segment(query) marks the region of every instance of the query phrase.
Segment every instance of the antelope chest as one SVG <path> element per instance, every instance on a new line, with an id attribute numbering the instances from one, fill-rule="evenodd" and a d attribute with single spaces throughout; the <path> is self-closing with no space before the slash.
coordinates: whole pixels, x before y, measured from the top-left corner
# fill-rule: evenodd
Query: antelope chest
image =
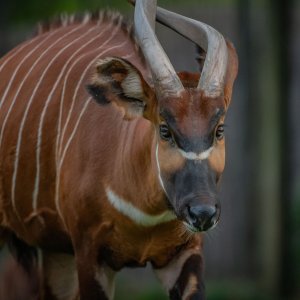
<path id="1" fill-rule="evenodd" d="M 122 227 L 122 228 L 115 227 L 104 245 L 100 249 L 99 257 L 114 270 L 119 270 L 124 267 L 144 267 L 149 262 L 155 267 L 162 267 L 168 264 L 168 263 L 174 256 L 188 245 L 190 241 L 189 235 L 186 232 L 178 222 L 179 221 L 171 221 L 171 222 L 151 228 L 147 228 L 130 226 L 126 228 Z"/>

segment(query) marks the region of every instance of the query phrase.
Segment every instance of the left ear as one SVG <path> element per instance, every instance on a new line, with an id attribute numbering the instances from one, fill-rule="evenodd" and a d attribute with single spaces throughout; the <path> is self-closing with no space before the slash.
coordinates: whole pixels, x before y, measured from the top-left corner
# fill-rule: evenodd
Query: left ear
<path id="1" fill-rule="evenodd" d="M 229 105 L 231 100 L 232 94 L 233 85 L 237 75 L 238 67 L 238 59 L 236 51 L 232 43 L 227 40 L 226 43 L 227 43 L 228 55 L 228 64 L 226 76 L 225 81 L 225 85 L 224 94 L 226 109 Z"/>
<path id="2" fill-rule="evenodd" d="M 154 94 L 136 67 L 135 67 L 127 60 L 115 57 L 110 57 L 100 60 L 96 63 L 96 67 L 90 83 L 87 85 L 87 89 L 97 103 L 104 105 L 109 103 L 113 103 L 118 107 L 124 111 L 124 117 L 127 119 L 131 119 L 142 116 L 147 115 L 146 111 L 153 105 Z"/>

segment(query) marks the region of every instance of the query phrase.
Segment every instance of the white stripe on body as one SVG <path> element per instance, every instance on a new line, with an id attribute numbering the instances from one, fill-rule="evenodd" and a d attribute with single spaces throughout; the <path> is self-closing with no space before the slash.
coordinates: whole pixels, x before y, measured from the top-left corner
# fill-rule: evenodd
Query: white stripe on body
<path id="1" fill-rule="evenodd" d="M 18 72 L 27 59 L 41 46 L 51 38 L 54 34 L 54 32 L 51 32 L 48 36 L 37 44 L 30 52 L 25 55 L 19 64 L 10 78 L 10 80 L 2 96 L 2 98 L 0 102 L 0 110 L 6 98 L 7 94 L 10 89 L 13 82 Z M 25 79 L 24 77 L 23 80 L 16 94 L 17 95 L 19 92 L 21 86 L 22 86 Z M 36 61 L 30 69 L 30 70 L 36 65 Z M 0 140 L 0 147 L 1 145 L 1 138 Z M 13 99 L 15 100 L 16 97 Z"/>
<path id="2" fill-rule="evenodd" d="M 59 161 L 57 167 L 56 186 L 55 197 L 55 201 L 56 209 L 60 217 L 63 221 L 64 223 L 64 219 L 61 210 L 59 201 L 60 183 L 60 174 L 64 159 L 69 146 L 76 132 L 77 128 L 77 126 L 75 132 L 73 129 L 73 131 L 67 142 L 63 151 L 62 150 L 62 145 L 64 137 L 65 132 L 71 117 L 72 112 L 75 104 L 75 101 L 79 88 L 82 84 L 82 82 L 88 71 L 92 65 L 97 59 L 106 53 L 114 49 L 120 48 L 121 47 L 125 45 L 128 41 L 127 39 L 122 43 L 108 48 L 99 54 L 92 60 L 83 72 L 79 80 L 73 96 L 71 107 L 69 110 L 69 114 L 68 114 L 66 122 L 63 129 L 62 135 L 60 141 L 60 146 L 58 151 Z M 108 42 L 112 39 L 119 29 L 120 24 L 118 25 L 116 29 L 111 36 L 106 42 Z M 97 49 L 101 49 L 103 45 L 108 43 L 104 43 Z"/>
<path id="3" fill-rule="evenodd" d="M 58 194 L 59 190 L 58 191 L 59 184 L 59 179 L 61 166 L 67 150 L 71 142 L 74 137 L 80 122 L 88 106 L 91 102 L 92 98 L 91 97 L 87 99 L 83 107 L 75 124 L 72 132 L 69 137 L 68 141 L 67 141 L 65 150 L 63 153 L 62 161 L 61 162 L 59 166 L 56 181 L 56 191 Z M 66 227 L 66 223 L 65 222 L 59 205 L 58 198 L 57 194 L 56 193 L 55 196 L 55 202 L 57 211 L 65 227 Z"/>
<path id="4" fill-rule="evenodd" d="M 40 58 L 39 57 L 31 67 L 26 75 L 23 79 L 18 88 L 12 101 L 11 102 L 8 110 L 3 121 L 0 133 L 0 148 L 1 150 L 3 135 L 4 135 L 4 131 L 6 127 L 6 124 L 13 108 L 20 92 L 20 91 L 24 84 L 30 73 L 37 64 L 39 62 Z M 46 39 L 42 40 L 39 44 L 24 57 L 15 70 L 12 76 L 4 94 L 2 97 L 0 104 L 0 110 L 5 100 L 7 94 L 16 75 L 18 71 L 26 60 L 29 58 L 32 53 L 46 42 L 47 42 L 50 37 L 52 37 L 53 33 L 48 35 Z"/>
<path id="5" fill-rule="evenodd" d="M 198 153 L 190 152 L 186 152 L 183 150 L 182 149 L 178 149 L 178 150 L 183 157 L 189 160 L 199 160 L 199 161 L 207 159 L 210 155 L 213 149 L 213 146 L 206 150 L 197 154 Z"/>
<path id="6" fill-rule="evenodd" d="M 59 54 L 60 53 L 65 49 L 65 47 L 55 55 L 50 62 L 43 72 L 33 91 L 33 92 L 28 102 L 22 118 L 21 123 L 19 129 L 15 155 L 14 170 L 12 178 L 11 197 L 12 201 L 12 205 L 17 215 L 18 215 L 17 211 L 16 210 L 15 195 L 16 181 L 18 172 L 19 160 L 20 150 L 22 139 L 24 126 L 28 115 L 29 110 L 33 101 L 35 94 L 41 82 L 49 68 L 55 60 Z M 27 74 L 21 84 L 22 86 L 24 83 L 24 81 L 29 75 L 32 71 L 34 67 L 45 54 L 56 45 L 60 41 L 78 30 L 80 30 L 83 28 L 80 26 L 74 29 L 63 35 L 59 38 L 41 54 Z"/>
<path id="7" fill-rule="evenodd" d="M 155 226 L 159 224 L 168 222 L 177 218 L 172 211 L 168 210 L 158 215 L 150 215 L 144 212 L 137 208 L 128 201 L 123 199 L 114 192 L 107 186 L 106 191 L 107 199 L 114 208 L 122 214 L 126 216 L 130 219 L 135 223 L 142 226 L 147 227 Z"/>
<path id="8" fill-rule="evenodd" d="M 52 89 L 49 94 L 42 112 L 39 123 L 38 132 L 37 148 L 36 155 L 36 172 L 34 188 L 33 197 L 33 202 L 32 206 L 35 213 L 37 209 L 37 204 L 39 191 L 40 173 L 40 160 L 42 140 L 42 132 L 44 119 L 48 108 L 48 106 L 52 99 L 53 94 L 59 83 L 67 67 L 70 62 L 76 55 L 78 53 L 85 47 L 91 43 L 98 38 L 102 34 L 98 34 L 98 35 L 84 44 L 73 53 L 65 63 Z M 100 29 L 96 27 L 92 27 L 85 33 L 76 39 L 71 42 L 68 46 L 70 46 L 74 43 L 88 35 L 92 31 Z M 96 26 L 98 26 L 101 20 L 99 20 Z"/>
<path id="9" fill-rule="evenodd" d="M 59 112 L 58 123 L 58 131 L 56 139 L 56 155 L 55 153 L 56 159 L 56 166 L 60 165 L 59 164 L 59 155 L 61 152 L 62 143 L 63 137 L 61 138 L 62 117 L 63 106 L 64 102 L 66 88 L 66 84 L 73 69 L 80 60 L 85 57 L 86 54 L 83 54 L 80 56 L 73 62 L 65 76 L 63 86 Z M 68 116 L 68 120 L 70 117 L 70 115 L 73 109 L 75 96 L 73 96 L 71 105 Z M 107 27 L 106 30 L 102 31 L 100 35 L 101 36 L 112 28 L 113 24 L 114 23 L 110 23 L 110 26 Z M 99 50 L 107 43 L 103 43 L 103 44 L 94 50 Z M 113 37 L 116 33 L 118 29 L 119 31 L 119 27 L 117 27 L 117 30 L 113 32 Z M 63 130 L 63 136 L 64 134 L 66 125 L 66 123 Z"/>
<path id="10" fill-rule="evenodd" d="M 74 91 L 71 106 L 69 110 L 67 118 L 62 131 L 61 138 L 59 133 L 58 135 L 58 140 L 60 137 L 60 143 L 58 151 L 58 158 L 61 154 L 62 150 L 62 144 L 66 130 L 72 114 L 74 107 L 77 94 L 83 80 L 93 63 L 95 63 L 95 60 L 102 56 L 105 53 L 111 50 L 111 49 L 118 48 L 124 45 L 127 41 L 126 39 L 123 43 L 112 47 L 105 50 L 101 53 L 96 56 L 87 66 L 82 73 L 80 78 Z M 74 67 L 85 55 L 83 55 L 80 57 L 73 63 L 65 77 L 62 93 L 62 103 L 65 96 L 66 86 L 67 81 L 70 74 Z M 120 23 L 116 27 L 112 33 L 112 34 L 103 44 L 94 50 L 100 50 L 110 42 L 115 36 L 119 30 L 120 28 Z"/>
<path id="11" fill-rule="evenodd" d="M 2 65 L 0 65 L 0 73 L 1 73 L 3 69 L 7 64 L 9 62 L 17 55 L 26 47 L 31 45 L 32 43 L 36 41 L 37 37 L 35 38 L 34 38 L 26 42 L 22 45 L 14 52 L 10 55 L 9 53 L 8 55 L 10 56 L 5 57 L 4 59 L 5 59 Z"/>
<path id="12" fill-rule="evenodd" d="M 135 54 L 137 53 L 133 52 L 131 53 L 130 53 L 122 57 L 122 59 L 126 59 L 127 60 L 133 56 L 133 55 L 137 55 Z"/>

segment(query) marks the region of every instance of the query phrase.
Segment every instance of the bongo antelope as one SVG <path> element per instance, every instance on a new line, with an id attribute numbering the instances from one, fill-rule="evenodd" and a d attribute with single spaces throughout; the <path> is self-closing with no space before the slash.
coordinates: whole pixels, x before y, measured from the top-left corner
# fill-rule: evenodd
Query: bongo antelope
<path id="1" fill-rule="evenodd" d="M 18 46 L 0 60 L 0 231 L 2 240 L 9 243 L 21 266 L 29 272 L 37 268 L 43 273 L 39 298 L 44 299 L 112 299 L 114 287 L 113 279 L 115 273 L 125 267 L 143 267 L 149 262 L 172 299 L 204 299 L 202 244 L 202 232 L 216 226 L 220 215 L 220 205 L 217 195 L 217 186 L 224 168 L 225 159 L 224 120 L 231 98 L 233 84 L 237 73 L 237 57 L 233 46 L 216 30 L 205 24 L 156 7 L 156 0 L 137 0 L 135 4 L 134 30 L 124 22 L 120 15 L 111 13 L 87 15 L 82 18 L 66 17 L 41 27 L 34 38 Z M 200 65 L 201 75 L 184 72 L 176 73 L 155 35 L 155 19 L 191 40 L 201 48 Z"/>

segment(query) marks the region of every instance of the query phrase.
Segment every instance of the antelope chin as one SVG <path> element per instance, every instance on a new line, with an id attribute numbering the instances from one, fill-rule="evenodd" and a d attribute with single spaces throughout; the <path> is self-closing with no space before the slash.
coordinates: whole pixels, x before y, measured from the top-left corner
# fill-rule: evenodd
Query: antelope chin
<path id="1" fill-rule="evenodd" d="M 214 229 L 217 225 L 218 224 L 218 220 L 216 221 L 215 221 L 212 227 L 211 227 L 207 230 L 203 230 L 200 228 L 198 228 L 194 226 L 188 222 L 187 221 L 183 221 L 183 223 L 188 231 L 191 233 L 195 233 L 206 232 L 206 231 Z"/>
<path id="2" fill-rule="evenodd" d="M 185 221 L 183 223 L 188 231 L 192 233 L 198 233 L 202 231 L 198 228 L 197 228 Z"/>

